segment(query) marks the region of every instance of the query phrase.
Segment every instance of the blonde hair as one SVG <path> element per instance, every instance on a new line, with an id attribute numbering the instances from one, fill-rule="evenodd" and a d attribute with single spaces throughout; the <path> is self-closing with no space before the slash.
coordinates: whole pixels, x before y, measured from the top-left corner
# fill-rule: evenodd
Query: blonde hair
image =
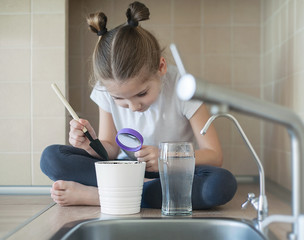
<path id="1" fill-rule="evenodd" d="M 148 31 L 137 24 L 141 21 L 148 20 L 150 13 L 148 8 L 143 4 L 139 2 L 134 2 L 129 5 L 126 13 L 127 19 L 127 23 L 118 26 L 108 32 L 106 26 L 107 22 L 107 18 L 105 14 L 101 12 L 90 14 L 87 19 L 90 30 L 100 36 L 95 48 L 93 55 L 93 67 L 94 77 L 91 83 L 94 86 L 97 82 L 101 83 L 105 81 L 114 79 L 122 82 L 128 79 L 136 76 L 144 71 L 148 75 L 145 79 L 158 71 L 161 54 L 161 50 L 158 42 L 154 36 Z"/>

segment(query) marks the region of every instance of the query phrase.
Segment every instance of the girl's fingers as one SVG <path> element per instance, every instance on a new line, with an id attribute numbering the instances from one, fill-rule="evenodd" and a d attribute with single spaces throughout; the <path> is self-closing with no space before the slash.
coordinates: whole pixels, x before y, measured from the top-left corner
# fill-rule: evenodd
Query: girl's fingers
<path id="1" fill-rule="evenodd" d="M 76 129 L 82 130 L 84 126 L 84 125 L 74 119 L 73 118 L 70 122 L 70 127 Z"/>

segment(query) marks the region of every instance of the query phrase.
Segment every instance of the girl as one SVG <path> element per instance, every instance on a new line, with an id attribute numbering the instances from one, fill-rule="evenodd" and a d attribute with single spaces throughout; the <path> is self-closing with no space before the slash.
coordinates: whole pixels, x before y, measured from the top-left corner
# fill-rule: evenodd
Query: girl
<path id="1" fill-rule="evenodd" d="M 135 155 L 138 161 L 146 161 L 146 177 L 143 190 L 142 201 L 142 207 L 155 208 L 161 208 L 162 195 L 160 181 L 158 173 L 158 143 L 165 141 L 190 141 L 195 142 L 197 147 L 195 152 L 196 166 L 192 194 L 192 203 L 193 209 L 205 209 L 224 204 L 231 200 L 236 191 L 237 185 L 234 176 L 227 170 L 220 168 L 222 164 L 222 151 L 214 128 L 210 127 L 206 136 L 200 135 L 200 131 L 210 116 L 205 105 L 198 101 L 185 102 L 180 100 L 175 93 L 175 85 L 180 76 L 175 67 L 168 66 L 157 41 L 153 35 L 139 25 L 139 21 L 149 20 L 149 10 L 143 3 L 135 2 L 129 5 L 126 14 L 128 22 L 108 31 L 106 27 L 107 17 L 102 13 L 91 14 L 87 20 L 90 30 L 95 33 L 99 38 L 93 54 L 94 88 L 90 97 L 99 107 L 99 130 L 98 137 L 107 151 L 110 159 L 127 157 L 124 153 L 119 154 L 120 150 L 115 141 L 116 131 L 126 127 L 135 129 L 143 135 L 145 144 Z M 55 181 L 51 190 L 51 195 L 55 202 L 61 205 L 99 205 L 98 194 L 94 163 L 101 159 L 89 145 L 89 141 L 84 135 L 82 130 L 85 126 L 95 140 L 98 136 L 87 120 L 81 118 L 79 122 L 73 119 L 70 123 L 69 143 L 73 146 L 54 145 L 47 147 L 44 151 L 41 158 L 41 169 L 49 178 Z"/>

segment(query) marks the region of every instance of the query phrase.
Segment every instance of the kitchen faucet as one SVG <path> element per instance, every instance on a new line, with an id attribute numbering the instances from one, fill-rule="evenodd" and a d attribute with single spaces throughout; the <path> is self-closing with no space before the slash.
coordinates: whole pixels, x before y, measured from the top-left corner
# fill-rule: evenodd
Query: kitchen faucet
<path id="1" fill-rule="evenodd" d="M 261 228 L 263 229 L 273 222 L 285 222 L 292 223 L 293 227 L 292 231 L 289 235 L 289 240 L 304 240 L 304 174 L 300 174 L 300 172 L 304 173 L 304 125 L 301 119 L 296 113 L 289 109 L 282 106 L 267 102 L 257 98 L 243 94 L 233 90 L 218 86 L 214 84 L 199 80 L 198 81 L 190 74 L 185 71 L 181 60 L 175 45 L 171 43 L 170 48 L 180 73 L 181 77 L 178 82 L 176 90 L 179 98 L 183 100 L 198 99 L 207 103 L 223 105 L 228 109 L 281 124 L 287 128 L 291 141 L 292 179 L 292 216 L 284 215 L 275 215 L 267 216 L 261 223 Z"/>
<path id="2" fill-rule="evenodd" d="M 223 117 L 232 120 L 242 137 L 249 149 L 253 156 L 258 167 L 259 172 L 260 190 L 260 194 L 258 198 L 255 198 L 255 195 L 252 193 L 248 193 L 248 198 L 246 202 L 242 205 L 242 208 L 245 208 L 250 202 L 257 211 L 257 219 L 256 226 L 257 228 L 261 228 L 260 222 L 264 220 L 267 216 L 268 212 L 268 207 L 267 198 L 265 192 L 265 178 L 264 169 L 262 164 L 259 158 L 243 130 L 236 118 L 230 114 L 224 113 L 220 113 L 210 117 L 201 131 L 200 134 L 205 135 L 209 127 L 214 120 L 220 117 Z"/>

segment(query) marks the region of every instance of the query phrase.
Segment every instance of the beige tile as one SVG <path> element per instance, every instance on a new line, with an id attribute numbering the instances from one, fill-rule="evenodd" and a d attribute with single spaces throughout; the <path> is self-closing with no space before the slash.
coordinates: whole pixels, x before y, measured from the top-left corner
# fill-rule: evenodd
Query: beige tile
<path id="1" fill-rule="evenodd" d="M 94 49 L 98 41 L 98 36 L 94 33 L 88 30 L 87 26 L 83 27 L 82 27 L 81 31 L 83 42 L 82 40 L 83 46 L 81 46 L 81 50 L 83 55 L 86 56 L 90 55 L 91 56 L 93 55 Z"/>
<path id="2" fill-rule="evenodd" d="M 273 149 L 269 148 L 265 148 L 263 156 L 264 160 L 264 166 L 263 164 L 265 171 L 265 176 L 271 180 L 277 182 L 278 174 L 278 167 L 279 165 L 276 158 L 275 152 Z"/>
<path id="3" fill-rule="evenodd" d="M 296 30 L 295 31 L 296 27 L 295 29 L 296 24 L 295 17 L 296 12 L 295 1 L 297 0 L 290 0 L 288 3 L 288 37 L 292 37 L 294 34 Z"/>
<path id="4" fill-rule="evenodd" d="M 281 38 L 282 42 L 285 42 L 288 38 L 288 4 L 287 4 L 282 7 L 280 12 L 281 16 Z"/>
<path id="5" fill-rule="evenodd" d="M 0 82 L 3 81 L 12 81 L 10 82 L 16 81 L 29 82 L 30 80 L 30 49 L 0 49 Z"/>
<path id="6" fill-rule="evenodd" d="M 33 116 L 36 117 L 59 117 L 63 118 L 65 115 L 65 108 L 63 104 L 57 96 L 55 92 L 53 90 L 50 83 L 36 82 L 38 83 L 33 83 L 32 87 L 33 99 Z M 58 87 L 65 96 L 65 92 L 64 83 L 60 82 L 56 82 L 56 83 Z"/>
<path id="7" fill-rule="evenodd" d="M 3 13 L 29 13 L 31 8 L 31 0 L 1 0 L 0 7 L 0 14 Z"/>
<path id="8" fill-rule="evenodd" d="M 41 170 L 40 167 L 40 160 L 41 154 L 39 153 L 33 153 L 33 164 L 32 168 L 33 170 L 32 181 L 32 185 L 50 185 L 54 182 L 48 178 Z"/>
<path id="9" fill-rule="evenodd" d="M 57 82 L 61 82 L 65 81 L 65 72 L 66 68 L 65 63 L 65 52 L 64 48 L 46 48 L 44 49 L 33 49 L 33 62 L 32 73 L 33 81 L 36 82 L 36 81 L 52 83 L 56 81 Z"/>
<path id="10" fill-rule="evenodd" d="M 261 141 L 261 123 L 258 119 L 241 114 L 235 113 L 234 116 L 237 120 L 242 128 L 248 139 L 254 148 L 260 145 Z M 231 122 L 231 124 L 233 124 L 232 131 L 232 143 L 235 145 L 241 145 L 245 144 L 245 143 L 236 126 Z"/>
<path id="11" fill-rule="evenodd" d="M 198 54 L 200 53 L 194 54 L 190 54 L 192 53 L 187 54 L 185 51 L 185 55 L 182 51 L 182 57 L 183 63 L 186 70 L 188 72 L 192 74 L 196 77 L 200 79 L 202 78 L 202 68 L 203 64 L 202 61 L 202 57 Z"/>
<path id="12" fill-rule="evenodd" d="M 64 116 L 59 118 L 34 118 L 33 121 L 33 151 L 36 152 L 40 152 L 48 146 L 52 144 L 65 144 L 65 137 L 66 129 L 65 120 Z"/>
<path id="13" fill-rule="evenodd" d="M 304 28 L 304 14 L 303 16 L 304 8 L 304 1 L 302 0 L 297 0 L 296 3 L 296 31 L 297 31 Z"/>
<path id="14" fill-rule="evenodd" d="M 294 49 L 295 47 L 294 56 L 294 71 L 296 72 L 303 71 L 304 61 L 304 55 L 302 54 L 304 50 L 304 43 L 303 45 L 304 39 L 304 30 L 301 30 L 295 37 L 295 42 Z"/>
<path id="15" fill-rule="evenodd" d="M 281 18 L 280 14 L 276 14 L 272 17 L 273 21 L 271 32 L 273 40 L 273 47 L 274 47 L 278 46 L 281 42 L 280 37 L 281 19 L 280 16 Z"/>
<path id="16" fill-rule="evenodd" d="M 227 25 L 231 24 L 231 16 L 232 16 L 231 12 L 231 8 L 232 0 L 215 0 L 209 1 L 211 0 L 203 0 L 203 24 L 206 25 L 214 24 L 219 25 Z"/>
<path id="17" fill-rule="evenodd" d="M 91 89 L 92 88 L 85 88 L 83 92 L 83 102 L 85 107 L 84 107 L 83 111 L 82 111 L 85 117 L 90 116 L 94 116 L 98 117 L 99 115 L 99 110 L 97 104 L 90 99 Z"/>
<path id="18" fill-rule="evenodd" d="M 218 137 L 219 137 L 221 144 L 225 146 L 229 146 L 230 143 L 231 145 L 232 137 L 232 133 L 233 123 L 228 120 L 229 119 L 223 118 L 219 118 L 213 123 L 216 129 Z"/>
<path id="19" fill-rule="evenodd" d="M 229 27 L 204 27 L 203 29 L 203 33 L 202 37 L 203 41 L 203 54 L 230 54 L 231 52 L 231 28 Z"/>
<path id="20" fill-rule="evenodd" d="M 233 30 L 233 52 L 236 54 L 243 55 L 247 55 L 251 54 L 256 55 L 260 54 L 260 27 L 243 27 L 239 26 L 241 27 L 234 27 Z"/>
<path id="21" fill-rule="evenodd" d="M 275 139 L 275 131 L 276 125 L 270 122 L 264 122 L 263 133 L 263 144 L 264 146 L 269 148 L 273 148 L 273 143 Z"/>
<path id="22" fill-rule="evenodd" d="M 68 69 L 69 73 L 69 86 L 72 87 L 78 87 L 82 85 L 84 80 L 84 71 L 85 69 L 82 63 L 83 59 L 80 57 L 74 57 L 70 56 L 69 59 L 69 65 Z"/>
<path id="23" fill-rule="evenodd" d="M 149 9 L 150 13 L 150 20 L 146 21 L 148 23 L 146 24 L 161 25 L 168 24 L 172 24 L 172 10 L 171 12 L 172 6 L 172 1 L 154 0 L 152 1 L 147 0 L 143 1 L 140 2 L 144 3 Z"/>
<path id="24" fill-rule="evenodd" d="M 0 15 L 0 33 L 1 37 L 0 40 L 0 47 L 3 48 L 9 47 L 20 48 L 29 48 L 30 46 L 30 16 L 29 14 L 25 14 L 23 15 Z M 21 25 L 20 24 L 20 23 L 22 23 L 22 27 L 16 27 Z M 18 28 L 18 30 L 15 29 Z"/>
<path id="25" fill-rule="evenodd" d="M 232 148 L 232 163 L 233 173 L 237 175 L 257 175 L 258 171 L 257 166 L 252 156 L 247 147 L 248 146 L 242 145 L 234 145 Z"/>
<path id="26" fill-rule="evenodd" d="M 160 45 L 161 49 L 165 48 L 169 49 L 170 44 L 173 43 L 173 28 L 170 26 L 164 26 L 164 27 L 156 25 L 152 25 L 146 28 L 149 31 L 155 36 L 158 41 Z"/>
<path id="27" fill-rule="evenodd" d="M 264 21 L 268 19 L 271 16 L 272 12 L 272 1 L 262 1 L 263 7 L 262 5 L 263 9 L 263 19 Z"/>
<path id="28" fill-rule="evenodd" d="M 294 110 L 297 112 L 302 112 L 302 111 L 304 104 L 304 96 L 303 92 L 304 86 L 304 82 L 303 80 L 304 74 L 303 72 L 295 75 L 294 74 L 294 79 L 293 94 L 294 92 L 293 98 L 293 102 Z"/>
<path id="29" fill-rule="evenodd" d="M 207 56 L 205 57 L 204 58 L 204 73 L 203 75 L 206 80 L 214 83 L 231 85 L 232 81 L 231 76 L 232 73 L 231 68 L 231 57 L 229 56 Z"/>
<path id="30" fill-rule="evenodd" d="M 294 62 L 295 52 L 294 46 L 295 46 L 294 40 L 295 42 L 294 38 L 292 38 L 287 41 L 287 75 L 289 76 L 293 75 L 294 71 L 294 64 L 295 66 Z"/>
<path id="31" fill-rule="evenodd" d="M 85 101 L 83 99 L 84 97 L 84 92 L 85 92 L 82 86 L 82 85 L 78 86 L 74 86 L 76 87 L 70 86 L 69 91 L 69 101 L 74 110 L 78 113 L 81 113 L 85 110 L 82 108 L 83 104 L 81 104 Z M 85 105 L 87 109 L 88 106 Z"/>
<path id="32" fill-rule="evenodd" d="M 274 96 L 273 89 L 273 85 L 271 84 L 267 84 L 267 85 L 263 87 L 263 100 L 271 102 L 273 102 L 274 97 L 272 96 Z"/>
<path id="33" fill-rule="evenodd" d="M 82 30 L 83 30 L 88 33 L 88 29 L 86 28 L 82 28 L 80 25 L 74 26 L 69 25 L 69 30 L 68 28 L 69 34 L 69 42 L 68 47 L 69 51 L 69 55 L 74 57 L 78 56 L 79 58 L 82 54 L 82 51 L 84 47 L 83 44 L 83 34 Z"/>
<path id="34" fill-rule="evenodd" d="M 272 49 L 274 45 L 273 42 L 274 42 L 273 37 L 272 30 L 273 32 L 273 27 L 274 23 L 272 18 L 265 23 L 264 22 L 263 35 L 264 42 L 263 40 L 264 45 L 263 47 L 264 53 L 266 52 L 268 53 Z"/>
<path id="35" fill-rule="evenodd" d="M 32 3 L 33 12 L 36 13 L 64 13 L 65 11 L 66 5 L 66 1 L 69 1 L 67 0 L 52 0 L 51 2 L 46 0 L 33 0 Z"/>
<path id="36" fill-rule="evenodd" d="M 201 40 L 200 27 L 186 27 L 188 28 L 182 27 L 174 27 L 174 39 L 173 39 L 179 51 L 182 56 L 189 54 L 198 54 L 201 48 Z"/>
<path id="37" fill-rule="evenodd" d="M 260 3 L 262 1 L 242 0 L 234 0 L 233 3 L 233 23 L 236 24 L 248 24 L 259 25 L 260 23 L 261 6 Z"/>
<path id="38" fill-rule="evenodd" d="M 182 0 L 174 0 L 174 24 L 200 24 L 201 22 L 201 1 L 199 0 L 188 0 L 187 2 Z"/>
<path id="39" fill-rule="evenodd" d="M 273 145 L 273 147 L 281 151 L 288 152 L 292 151 L 291 150 L 291 140 L 288 132 L 286 128 L 287 127 L 282 126 L 277 124 L 278 125 L 275 125 L 273 133 L 273 140 L 271 144 Z"/>
<path id="40" fill-rule="evenodd" d="M 234 174 L 233 164 L 233 160 L 231 156 L 232 149 L 230 145 L 222 145 L 223 159 L 223 163 L 222 168 L 226 169 L 230 171 Z"/>
<path id="41" fill-rule="evenodd" d="M 273 73 L 274 73 L 273 77 L 274 81 L 278 81 L 282 79 L 287 77 L 287 68 L 288 64 L 287 55 L 287 44 L 284 44 L 274 50 L 273 55 Z"/>
<path id="42" fill-rule="evenodd" d="M 273 81 L 273 54 L 269 52 L 265 56 L 264 54 L 263 61 L 263 67 L 262 65 L 263 76 L 262 81 L 264 85 Z"/>
<path id="43" fill-rule="evenodd" d="M 33 44 L 34 48 L 41 47 L 65 47 L 65 41 L 66 33 L 65 35 L 66 27 L 66 22 L 64 14 L 44 14 L 42 15 L 37 14 L 33 15 Z"/>
<path id="44" fill-rule="evenodd" d="M 31 185 L 31 154 L 29 153 L 0 153 L 0 185 Z"/>
<path id="45" fill-rule="evenodd" d="M 8 118 L 23 117 L 28 118 L 30 117 L 31 109 L 30 83 L 24 82 L 26 83 L 1 83 L 0 81 L 0 102 L 3 103 L 1 107 L 0 116 L 0 118 Z"/>
<path id="46" fill-rule="evenodd" d="M 284 89 L 283 93 L 282 94 L 282 105 L 291 109 L 293 108 L 293 90 L 294 92 L 293 84 L 294 86 L 293 77 L 291 76 L 282 81 L 282 89 Z"/>
<path id="47" fill-rule="evenodd" d="M 112 22 L 111 27 L 112 25 L 112 28 L 124 23 L 127 21 L 127 18 L 125 14 L 127 10 L 129 5 L 132 1 L 122 0 L 114 0 L 113 3 L 111 14 L 109 14 L 107 15 L 111 21 Z M 149 7 L 148 3 L 146 6 Z"/>
<path id="48" fill-rule="evenodd" d="M 7 118 L 5 119 L 0 119 L 0 132 L 4 134 L 2 135 L 5 137 L 0 138 L 0 153 L 9 152 L 19 153 L 24 152 L 30 152 L 31 146 L 31 126 L 30 119 L 26 118 L 15 119 L 13 118 Z"/>
<path id="49" fill-rule="evenodd" d="M 258 98 L 261 98 L 261 90 L 259 86 L 253 86 L 247 85 L 249 86 L 244 85 L 246 86 L 241 86 L 236 84 L 236 85 L 233 86 L 233 89 L 244 94 Z"/>
<path id="50" fill-rule="evenodd" d="M 291 157 L 290 153 L 286 152 L 277 151 L 277 155 L 280 160 L 280 162 L 278 165 L 278 181 L 277 179 L 278 184 L 279 184 L 289 190 L 293 189 L 292 188 L 292 176 L 291 161 Z"/>
<path id="51" fill-rule="evenodd" d="M 237 85 L 242 85 L 242 84 L 246 85 L 259 86 L 260 84 L 260 57 L 245 57 L 247 56 L 241 57 L 235 57 L 233 60 L 233 83 Z"/>

